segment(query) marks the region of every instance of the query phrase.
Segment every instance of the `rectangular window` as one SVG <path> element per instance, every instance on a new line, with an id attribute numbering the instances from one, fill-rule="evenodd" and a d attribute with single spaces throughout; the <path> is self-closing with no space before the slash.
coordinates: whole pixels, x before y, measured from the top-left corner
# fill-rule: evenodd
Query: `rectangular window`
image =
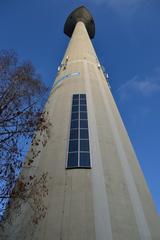
<path id="1" fill-rule="evenodd" d="M 88 126 L 87 105 L 86 94 L 74 94 L 72 100 L 72 110 L 71 115 L 70 132 L 70 136 L 68 150 L 67 169 L 80 168 L 91 168 L 90 156 L 89 137 Z"/>

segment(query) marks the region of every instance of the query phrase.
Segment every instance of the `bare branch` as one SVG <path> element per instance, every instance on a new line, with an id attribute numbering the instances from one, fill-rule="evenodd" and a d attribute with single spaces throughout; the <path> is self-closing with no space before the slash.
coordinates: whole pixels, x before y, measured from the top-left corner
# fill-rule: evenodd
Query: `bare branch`
<path id="1" fill-rule="evenodd" d="M 36 72 L 31 62 L 27 62 L 19 63 L 17 55 L 14 51 L 9 50 L 0 52 L 0 216 L 6 208 L 6 204 L 10 198 L 10 193 L 12 198 L 21 199 L 30 199 L 30 204 L 33 206 L 31 199 L 34 191 L 33 186 L 33 181 L 27 181 L 28 186 L 30 186 L 30 190 L 25 186 L 23 185 L 23 181 L 18 181 L 18 185 L 16 184 L 18 175 L 22 167 L 22 163 L 27 149 L 28 142 L 30 142 L 35 130 L 42 132 L 46 131 L 49 125 L 45 113 L 42 113 L 43 105 L 45 101 L 44 97 L 47 89 L 40 77 Z M 28 167 L 32 167 L 35 158 L 39 153 L 39 151 L 33 150 L 33 158 L 28 161 Z M 34 179 L 34 184 L 40 185 L 43 181 L 43 177 L 38 180 Z M 33 142 L 37 145 L 41 142 L 38 139 Z M 42 145 L 46 145 L 42 141 Z M 7 204 L 8 208 L 11 205 Z"/>

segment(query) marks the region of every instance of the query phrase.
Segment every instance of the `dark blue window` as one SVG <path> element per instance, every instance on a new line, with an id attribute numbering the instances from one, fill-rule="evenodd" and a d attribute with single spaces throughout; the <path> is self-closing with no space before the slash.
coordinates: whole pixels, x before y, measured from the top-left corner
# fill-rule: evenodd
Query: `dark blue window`
<path id="1" fill-rule="evenodd" d="M 71 120 L 76 120 L 77 119 L 78 121 L 78 112 L 73 112 L 71 118 Z"/>
<path id="2" fill-rule="evenodd" d="M 78 139 L 78 129 L 71 129 L 70 134 L 70 140 L 75 139 L 79 140 Z"/>
<path id="3" fill-rule="evenodd" d="M 80 120 L 80 128 L 88 128 L 88 121 L 86 120 Z"/>
<path id="4" fill-rule="evenodd" d="M 69 145 L 69 152 L 74 152 L 78 151 L 78 140 L 70 140 Z"/>
<path id="5" fill-rule="evenodd" d="M 84 152 L 82 151 L 86 152 L 89 152 L 89 140 L 80 140 L 80 151 Z"/>
<path id="6" fill-rule="evenodd" d="M 80 119 L 87 119 L 87 112 L 80 112 Z"/>
<path id="7" fill-rule="evenodd" d="M 74 101 L 76 99 L 79 99 L 79 94 L 74 94 L 73 97 Z"/>
<path id="8" fill-rule="evenodd" d="M 88 129 L 80 129 L 80 139 L 88 139 L 89 137 L 88 133 Z"/>
<path id="9" fill-rule="evenodd" d="M 84 111 L 82 112 L 87 111 L 87 106 L 85 105 L 80 105 L 80 111 Z"/>
<path id="10" fill-rule="evenodd" d="M 79 104 L 79 100 L 77 99 L 73 99 L 72 104 L 73 105 L 78 105 Z"/>
<path id="11" fill-rule="evenodd" d="M 72 121 L 71 122 L 71 129 L 76 129 L 74 128 L 78 129 L 78 120 L 74 120 Z"/>
<path id="12" fill-rule="evenodd" d="M 86 105 L 86 99 L 80 99 L 80 104 L 82 105 Z"/>
<path id="13" fill-rule="evenodd" d="M 89 152 L 87 153 L 81 152 L 80 155 L 80 166 L 83 167 L 90 168 L 91 167 L 90 160 L 90 156 Z"/>
<path id="14" fill-rule="evenodd" d="M 73 168 L 77 167 L 78 163 L 78 152 L 71 152 L 73 153 L 68 153 L 68 157 L 67 168 Z"/>
<path id="15" fill-rule="evenodd" d="M 86 99 L 86 94 L 80 94 L 80 99 Z"/>
<path id="16" fill-rule="evenodd" d="M 69 169 L 78 168 L 91 168 L 90 154 L 89 139 L 88 125 L 87 108 L 87 103 L 86 94 L 74 94 L 72 100 L 71 125 L 70 123 L 70 136 L 68 150 L 67 168 Z"/>
<path id="17" fill-rule="evenodd" d="M 75 106 L 74 104 L 72 107 L 72 112 L 78 112 L 79 110 L 79 106 L 77 105 Z"/>

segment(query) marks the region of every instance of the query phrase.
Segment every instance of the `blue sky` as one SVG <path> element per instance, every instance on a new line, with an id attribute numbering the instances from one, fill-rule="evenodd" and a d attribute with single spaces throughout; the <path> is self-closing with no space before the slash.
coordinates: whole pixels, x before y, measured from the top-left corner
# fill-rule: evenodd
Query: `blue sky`
<path id="1" fill-rule="evenodd" d="M 47 85 L 52 86 L 57 69 L 62 58 L 69 40 L 63 33 L 63 29 L 64 23 L 69 13 L 75 8 L 83 4 L 88 7 L 94 17 L 96 25 L 96 36 L 93 43 L 101 63 L 106 69 L 110 77 L 110 84 L 112 88 L 112 92 L 115 99 L 132 142 L 159 213 L 160 213 L 160 16 L 159 12 L 160 8 L 160 0 L 90 0 L 86 1 L 72 0 L 67 1 L 63 0 L 55 1 L 57 0 L 0 0 L 0 49 L 6 49 L 10 48 L 15 49 L 22 60 L 31 60 Z"/>

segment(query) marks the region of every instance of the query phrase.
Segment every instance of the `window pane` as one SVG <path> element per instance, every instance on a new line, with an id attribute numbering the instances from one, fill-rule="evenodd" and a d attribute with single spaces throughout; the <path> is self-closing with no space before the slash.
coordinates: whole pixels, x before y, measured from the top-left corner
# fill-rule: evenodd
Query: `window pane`
<path id="1" fill-rule="evenodd" d="M 86 94 L 80 94 L 80 99 L 86 99 Z"/>
<path id="2" fill-rule="evenodd" d="M 79 106 L 72 106 L 72 112 L 78 112 Z"/>
<path id="3" fill-rule="evenodd" d="M 87 111 L 87 109 L 86 105 L 80 105 L 80 111 Z"/>
<path id="4" fill-rule="evenodd" d="M 71 129 L 75 129 L 76 128 L 77 130 L 78 126 L 78 120 L 73 120 L 75 121 L 71 121 Z"/>
<path id="5" fill-rule="evenodd" d="M 87 120 L 80 120 L 80 128 L 88 128 L 88 124 Z"/>
<path id="6" fill-rule="evenodd" d="M 86 99 L 81 99 L 80 102 L 81 105 L 86 105 Z"/>
<path id="7" fill-rule="evenodd" d="M 74 129 L 73 131 L 73 128 L 70 132 L 70 139 L 78 139 L 78 129 Z"/>
<path id="8" fill-rule="evenodd" d="M 78 167 L 78 152 L 74 152 L 76 153 L 70 153 L 68 154 L 68 158 L 67 167 L 70 168 L 74 167 Z"/>
<path id="9" fill-rule="evenodd" d="M 73 105 L 78 105 L 79 101 L 78 99 L 73 99 L 72 104 Z"/>
<path id="10" fill-rule="evenodd" d="M 69 143 L 69 152 L 74 152 L 78 151 L 78 140 L 71 140 Z"/>
<path id="11" fill-rule="evenodd" d="M 80 153 L 80 167 L 86 167 L 90 168 L 91 167 L 90 162 L 90 154 L 88 153 Z"/>
<path id="12" fill-rule="evenodd" d="M 80 119 L 87 119 L 87 112 L 80 112 Z"/>
<path id="13" fill-rule="evenodd" d="M 80 140 L 80 151 L 89 151 L 89 141 L 87 140 Z"/>
<path id="14" fill-rule="evenodd" d="M 71 121 L 72 120 L 78 119 L 78 112 L 73 112 L 71 117 Z"/>
<path id="15" fill-rule="evenodd" d="M 79 99 L 79 94 L 74 94 L 73 97 L 73 99 Z"/>
<path id="16" fill-rule="evenodd" d="M 88 133 L 88 129 L 81 129 L 80 132 L 80 139 L 88 139 L 89 137 Z"/>

